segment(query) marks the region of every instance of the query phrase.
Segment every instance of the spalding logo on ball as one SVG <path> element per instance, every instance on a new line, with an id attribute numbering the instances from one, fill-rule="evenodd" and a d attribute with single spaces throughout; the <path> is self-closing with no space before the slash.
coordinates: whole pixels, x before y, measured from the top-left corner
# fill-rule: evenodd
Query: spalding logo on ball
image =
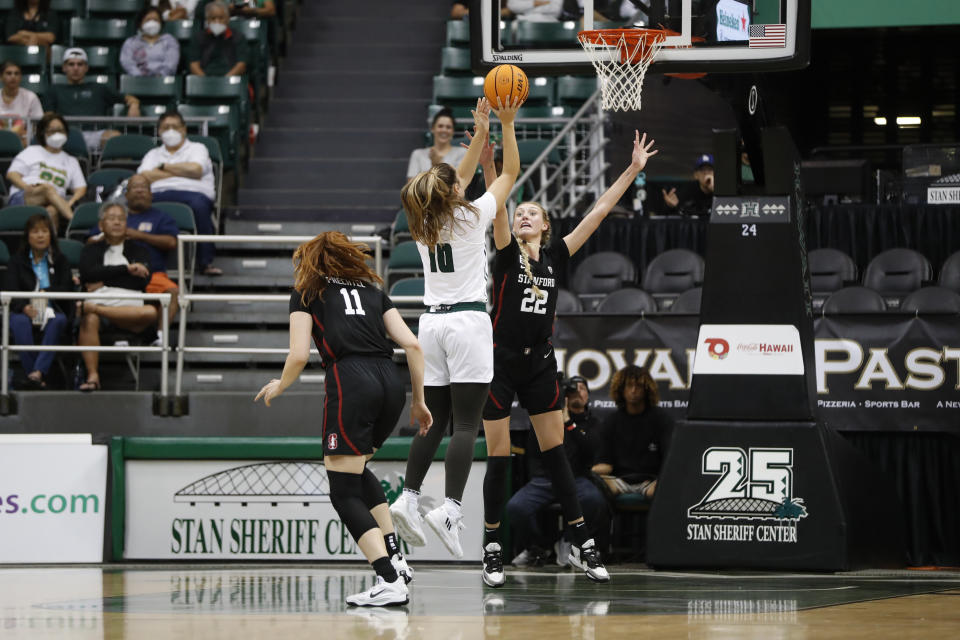
<path id="1" fill-rule="evenodd" d="M 497 108 L 497 97 L 501 102 L 502 106 L 508 106 L 513 99 L 520 98 L 520 105 L 526 100 L 529 94 L 529 81 L 524 71 L 515 65 L 505 64 L 494 67 L 487 75 L 484 82 L 484 94 L 493 108 Z"/>

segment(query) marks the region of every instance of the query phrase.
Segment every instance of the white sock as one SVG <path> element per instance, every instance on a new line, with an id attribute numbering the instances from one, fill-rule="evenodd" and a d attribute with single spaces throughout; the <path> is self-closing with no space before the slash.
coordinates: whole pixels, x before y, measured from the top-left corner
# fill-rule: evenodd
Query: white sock
<path id="1" fill-rule="evenodd" d="M 421 492 L 410 489 L 404 488 L 403 492 L 408 499 L 413 501 L 415 505 L 419 505 L 421 494 Z"/>

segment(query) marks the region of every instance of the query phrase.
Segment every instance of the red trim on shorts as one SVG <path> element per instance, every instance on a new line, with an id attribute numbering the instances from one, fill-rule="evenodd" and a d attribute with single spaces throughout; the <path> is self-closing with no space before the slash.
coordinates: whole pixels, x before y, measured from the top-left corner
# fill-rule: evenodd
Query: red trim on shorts
<path id="1" fill-rule="evenodd" d="M 340 432 L 344 440 L 357 456 L 362 455 L 349 439 L 343 427 L 342 414 L 343 400 L 342 389 L 336 364 L 334 362 L 333 370 L 337 386 L 338 402 L 338 416 L 337 416 Z"/>
<path id="2" fill-rule="evenodd" d="M 497 297 L 497 312 L 494 318 L 493 322 L 492 329 L 495 330 L 503 307 L 502 302 L 503 293 L 505 289 L 505 282 L 508 274 L 504 274 L 501 284 L 500 292 Z"/>
<path id="3" fill-rule="evenodd" d="M 498 402 L 494 396 L 491 391 L 488 390 L 488 396 L 498 409 L 503 409 L 503 406 Z"/>
<path id="4" fill-rule="evenodd" d="M 549 406 L 552 407 L 556 406 L 559 396 L 559 386 L 558 382 L 555 381 L 556 391 L 554 398 L 550 404 Z"/>

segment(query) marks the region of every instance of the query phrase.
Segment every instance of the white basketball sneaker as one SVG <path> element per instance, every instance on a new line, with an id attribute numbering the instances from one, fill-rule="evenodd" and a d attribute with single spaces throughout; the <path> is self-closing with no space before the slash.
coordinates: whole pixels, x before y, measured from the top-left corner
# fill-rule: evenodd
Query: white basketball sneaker
<path id="1" fill-rule="evenodd" d="M 413 546 L 425 546 L 426 540 L 422 525 L 423 518 L 419 511 L 419 500 L 417 495 L 405 490 L 389 508 L 390 514 L 396 529 L 405 542 Z"/>
<path id="2" fill-rule="evenodd" d="M 408 584 L 413 580 L 414 571 L 407 563 L 403 555 L 398 552 L 391 557 L 391 562 L 398 575 L 402 577 L 405 583 Z"/>
<path id="3" fill-rule="evenodd" d="M 426 522 L 437 535 L 451 554 L 458 559 L 464 557 L 460 537 L 460 531 L 464 528 L 462 511 L 446 501 L 442 505 L 428 512 L 424 518 Z"/>
<path id="4" fill-rule="evenodd" d="M 353 606 L 365 606 L 370 607 L 403 605 L 409 603 L 409 591 L 402 577 L 398 577 L 394 582 L 387 582 L 381 577 L 377 575 L 375 584 L 369 589 L 363 592 L 346 597 L 346 604 Z"/>
<path id="5" fill-rule="evenodd" d="M 491 542 L 485 546 L 483 550 L 482 567 L 482 576 L 484 583 L 491 587 L 500 587 L 505 583 L 505 579 L 502 550 L 500 544 L 495 542 Z"/>
<path id="6" fill-rule="evenodd" d="M 571 565 L 584 571 L 588 578 L 596 582 L 609 582 L 610 576 L 602 563 L 599 551 L 597 550 L 593 539 L 588 539 L 581 548 L 572 544 L 569 556 L 569 560 Z"/>

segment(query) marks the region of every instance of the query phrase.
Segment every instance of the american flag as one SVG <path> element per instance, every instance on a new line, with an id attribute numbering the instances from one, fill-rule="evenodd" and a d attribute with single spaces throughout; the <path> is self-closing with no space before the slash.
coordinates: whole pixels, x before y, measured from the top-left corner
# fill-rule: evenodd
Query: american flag
<path id="1" fill-rule="evenodd" d="M 749 48 L 757 48 L 786 47 L 786 24 L 755 24 L 749 26 Z"/>

